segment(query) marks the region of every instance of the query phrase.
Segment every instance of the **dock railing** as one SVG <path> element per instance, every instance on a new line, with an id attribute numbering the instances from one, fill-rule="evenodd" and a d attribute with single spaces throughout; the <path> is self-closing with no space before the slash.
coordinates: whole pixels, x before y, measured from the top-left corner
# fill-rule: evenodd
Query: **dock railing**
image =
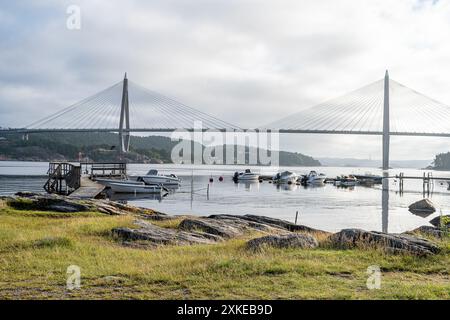
<path id="1" fill-rule="evenodd" d="M 67 195 L 79 188 L 81 184 L 81 166 L 66 162 L 51 162 L 47 173 L 48 175 L 48 179 L 43 188 L 49 193 L 55 193 L 65 195 Z"/>
<path id="2" fill-rule="evenodd" d="M 81 163 L 81 166 L 86 166 L 86 171 L 87 173 L 90 167 L 90 178 L 103 177 L 126 177 L 127 173 L 127 164 L 124 162 L 115 162 L 93 163 L 86 163 Z"/>

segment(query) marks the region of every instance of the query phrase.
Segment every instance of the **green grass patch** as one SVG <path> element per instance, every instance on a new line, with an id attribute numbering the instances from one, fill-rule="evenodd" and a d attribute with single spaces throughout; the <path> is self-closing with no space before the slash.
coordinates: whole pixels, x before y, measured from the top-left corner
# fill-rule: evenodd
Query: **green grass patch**
<path id="1" fill-rule="evenodd" d="M 46 237 L 41 239 L 40 239 L 33 242 L 33 246 L 37 248 L 53 248 L 57 247 L 64 248 L 68 248 L 73 247 L 73 243 L 71 239 L 64 237 Z"/>
<path id="2" fill-rule="evenodd" d="M 0 208 L 0 298 L 9 299 L 247 299 L 450 299 L 449 251 L 450 245 L 447 238 L 439 242 L 443 250 L 439 255 L 428 257 L 418 257 L 403 255 L 391 255 L 373 249 L 338 250 L 324 246 L 312 250 L 267 248 L 261 253 L 250 252 L 245 249 L 246 239 L 233 240 L 213 245 L 171 246 L 149 249 L 124 247 L 111 236 L 111 229 L 117 227 L 133 227 L 134 216 L 111 216 L 94 213 L 72 214 L 47 213 L 18 210 L 8 207 Z M 73 291 L 66 290 L 67 267 L 75 264 L 81 268 L 81 289 Z M 382 273 L 381 290 L 370 290 L 366 288 L 367 268 L 372 265 L 380 266 Z M 176 228 L 180 220 L 153 222 L 167 228 Z"/>

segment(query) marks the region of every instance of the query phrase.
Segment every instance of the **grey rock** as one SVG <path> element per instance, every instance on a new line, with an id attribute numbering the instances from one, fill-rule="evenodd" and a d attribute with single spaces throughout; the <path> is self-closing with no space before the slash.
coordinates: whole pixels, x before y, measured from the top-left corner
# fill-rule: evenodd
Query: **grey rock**
<path id="1" fill-rule="evenodd" d="M 171 216 L 155 212 L 154 214 L 148 215 L 140 215 L 140 218 L 147 220 L 156 221 L 164 221 L 175 220 L 181 218 L 178 216 Z"/>
<path id="2" fill-rule="evenodd" d="M 32 199 L 37 209 L 45 211 L 68 212 L 84 212 L 90 210 L 89 206 L 78 201 L 75 201 L 58 197 L 34 197 L 30 199 Z"/>
<path id="3" fill-rule="evenodd" d="M 314 248 L 318 246 L 318 241 L 312 236 L 307 234 L 303 234 L 291 233 L 292 234 L 280 235 L 271 235 L 253 239 L 248 241 L 246 245 L 248 249 L 257 251 L 262 249 L 264 246 L 279 248 Z"/>
<path id="4" fill-rule="evenodd" d="M 235 219 L 242 220 L 254 223 L 256 223 L 255 227 L 260 226 L 264 228 L 270 227 L 275 228 L 282 229 L 293 232 L 298 232 L 319 233 L 328 234 L 328 232 L 312 228 L 302 225 L 297 225 L 293 223 L 284 220 L 262 216 L 252 215 L 245 215 L 241 216 L 233 215 L 212 215 L 207 218 L 216 219 Z"/>
<path id="5" fill-rule="evenodd" d="M 428 199 L 423 199 L 414 203 L 409 206 L 409 211 L 414 214 L 424 217 L 428 216 L 436 211 L 436 209 L 433 203 Z"/>
<path id="6" fill-rule="evenodd" d="M 243 234 L 243 228 L 238 224 L 231 220 L 233 223 L 227 223 L 223 221 L 215 221 L 211 219 L 184 219 L 179 225 L 179 230 L 194 231 L 198 230 L 206 233 L 215 235 L 219 236 L 223 238 L 229 239 Z"/>
<path id="7" fill-rule="evenodd" d="M 434 226 L 438 228 L 441 228 L 441 221 L 441 216 L 438 216 L 431 220 L 430 223 Z M 442 227 L 450 228 L 450 215 L 443 215 L 442 218 L 443 218 L 442 220 L 444 220 L 448 222 Z"/>
<path id="8" fill-rule="evenodd" d="M 382 248 L 388 252 L 397 253 L 406 253 L 421 256 L 439 253 L 440 249 L 437 245 L 426 239 L 404 234 L 388 234 L 380 232 L 370 231 L 366 231 L 358 229 L 344 229 L 339 232 L 334 234 L 329 238 L 332 244 L 341 248 L 365 248 L 369 247 L 378 248 Z"/>
<path id="9" fill-rule="evenodd" d="M 80 210 L 74 206 L 62 204 L 55 204 L 48 206 L 46 209 L 50 211 L 60 212 L 65 213 L 72 213 L 79 212 Z"/>
<path id="10" fill-rule="evenodd" d="M 237 218 L 236 217 L 222 216 L 221 219 L 213 218 L 195 218 L 197 219 L 189 218 L 185 219 L 180 223 L 179 227 L 181 230 L 192 231 L 201 231 L 210 234 L 217 235 L 225 239 L 235 238 L 243 235 L 247 232 L 252 231 L 268 233 L 286 233 L 286 230 L 278 227 Z"/>
<path id="11" fill-rule="evenodd" d="M 23 198 L 29 198 L 33 197 L 38 196 L 41 194 L 30 192 L 17 192 L 15 195 L 15 196 Z"/>
<path id="12" fill-rule="evenodd" d="M 418 228 L 417 228 L 412 231 L 405 233 L 408 234 L 417 234 L 417 233 L 433 237 L 440 238 L 441 238 L 447 234 L 448 233 L 436 227 L 432 226 L 422 226 Z"/>
<path id="13" fill-rule="evenodd" d="M 70 213 L 92 211 L 96 211 L 110 215 L 120 215 L 132 213 L 143 215 L 155 215 L 162 216 L 163 214 L 147 209 L 136 207 L 115 202 L 114 201 L 93 199 L 84 200 L 57 195 L 49 194 L 23 193 L 19 193 L 12 197 L 1 197 L 2 201 L 4 200 L 9 205 L 19 210 L 24 209 L 46 211 L 52 211 Z"/>
<path id="14" fill-rule="evenodd" d="M 138 246 L 137 241 L 144 241 L 150 246 L 173 244 L 180 244 L 213 243 L 242 236 L 249 232 L 265 233 L 275 237 L 262 240 L 254 240 L 257 242 L 262 241 L 266 241 L 274 246 L 285 247 L 312 247 L 317 246 L 317 241 L 311 236 L 293 233 L 288 229 L 297 229 L 302 231 L 315 232 L 322 232 L 318 230 L 302 226 L 296 226 L 286 221 L 264 217 L 252 216 L 215 215 L 208 217 L 186 217 L 179 224 L 177 229 L 162 228 L 154 225 L 147 221 L 154 218 L 144 217 L 134 223 L 140 227 L 135 229 L 125 228 L 117 228 L 112 231 L 114 235 L 123 240 L 124 245 Z"/>
<path id="15" fill-rule="evenodd" d="M 100 211 L 99 212 L 111 215 L 121 215 L 129 213 L 128 211 L 121 210 L 121 209 L 113 205 L 104 203 L 98 203 L 92 208 L 96 211 Z"/>
<path id="16" fill-rule="evenodd" d="M 126 242 L 133 241 L 144 241 L 149 242 L 150 245 L 176 245 L 199 244 L 209 244 L 221 240 L 220 237 L 206 236 L 204 234 L 196 232 L 187 232 L 174 229 L 161 228 L 145 221 L 138 220 L 136 223 L 140 228 L 139 229 L 121 228 L 116 228 L 112 230 L 112 234 L 116 237 Z"/>

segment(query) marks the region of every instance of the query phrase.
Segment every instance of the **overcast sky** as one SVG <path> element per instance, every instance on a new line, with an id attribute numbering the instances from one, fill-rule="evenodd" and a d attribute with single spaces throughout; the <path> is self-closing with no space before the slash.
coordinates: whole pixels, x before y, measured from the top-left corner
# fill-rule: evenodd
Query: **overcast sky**
<path id="1" fill-rule="evenodd" d="M 75 1 L 48 0 L 22 1 L 3 1 L 0 10 L 0 126 L 23 126 L 120 81 L 125 70 L 134 82 L 174 98 L 188 105 L 243 127 L 257 127 L 355 89 L 384 77 L 385 68 L 390 70 L 391 78 L 450 105 L 450 1 L 388 0 L 367 1 L 333 0 L 304 1 L 298 0 L 171 0 L 147 1 L 95 0 Z M 381 158 L 381 137 L 295 135 L 282 140 L 283 147 L 315 156 Z M 450 151 L 450 138 L 393 138 L 391 147 L 393 159 L 430 159 L 438 152 Z M 81 8 L 81 30 L 70 30 L 66 28 L 67 6 L 75 4 Z"/>

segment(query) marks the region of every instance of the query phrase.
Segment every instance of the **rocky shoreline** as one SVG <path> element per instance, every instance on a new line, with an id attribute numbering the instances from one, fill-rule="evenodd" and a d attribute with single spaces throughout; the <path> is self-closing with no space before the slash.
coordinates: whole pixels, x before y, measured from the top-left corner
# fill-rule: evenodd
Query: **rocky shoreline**
<path id="1" fill-rule="evenodd" d="M 206 217 L 180 216 L 171 216 L 151 210 L 123 204 L 106 200 L 83 200 L 53 195 L 26 193 L 19 193 L 14 196 L 0 198 L 0 202 L 18 210 L 30 210 L 59 212 L 69 214 L 80 212 L 97 212 L 109 215 L 131 215 L 135 216 L 134 227 L 121 227 L 112 229 L 111 233 L 118 242 L 125 246 L 151 248 L 168 245 L 215 244 L 232 239 L 247 238 L 246 246 L 248 250 L 260 251 L 267 247 L 312 249 L 320 246 L 334 249 L 375 248 L 381 249 L 388 253 L 401 253 L 422 256 L 434 255 L 440 252 L 440 247 L 432 239 L 438 240 L 447 236 L 449 231 L 448 216 L 444 216 L 446 224 L 441 224 L 440 216 L 429 222 L 434 226 L 422 226 L 414 230 L 400 234 L 390 234 L 379 232 L 356 229 L 344 229 L 335 234 L 282 220 L 263 216 L 251 215 L 211 215 Z M 171 228 L 158 226 L 153 222 L 165 220 L 176 220 L 176 226 Z"/>

